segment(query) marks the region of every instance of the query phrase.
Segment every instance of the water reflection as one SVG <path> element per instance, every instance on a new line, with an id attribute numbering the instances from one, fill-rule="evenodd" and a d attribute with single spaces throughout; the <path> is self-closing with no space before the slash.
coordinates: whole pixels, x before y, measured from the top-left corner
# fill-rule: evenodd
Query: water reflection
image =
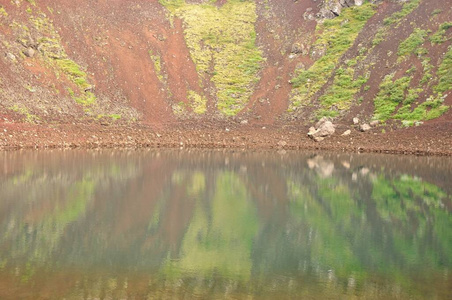
<path id="1" fill-rule="evenodd" d="M 354 296 L 369 298 L 449 298 L 452 287 L 452 163 L 451 159 L 339 154 L 222 152 L 208 151 L 167 151 L 98 152 L 64 151 L 42 152 L 5 152 L 0 154 L 0 245 L 0 299 L 30 298 L 104 299 L 111 298 L 244 298 L 250 296 L 258 298 L 348 298 Z"/>

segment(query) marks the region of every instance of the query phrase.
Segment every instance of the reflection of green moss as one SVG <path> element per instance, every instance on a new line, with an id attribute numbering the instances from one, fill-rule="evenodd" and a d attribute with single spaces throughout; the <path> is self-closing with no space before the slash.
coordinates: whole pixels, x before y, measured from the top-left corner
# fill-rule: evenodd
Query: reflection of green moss
<path id="1" fill-rule="evenodd" d="M 193 173 L 191 178 L 191 182 L 188 187 L 187 194 L 191 196 L 198 196 L 205 190 L 206 186 L 206 179 L 204 173 L 200 172 L 196 172 L 194 173 Z"/>
<path id="2" fill-rule="evenodd" d="M 50 222 L 54 224 L 60 224 L 64 226 L 76 220 L 86 211 L 86 207 L 94 192 L 95 185 L 93 181 L 86 179 L 78 183 L 69 191 L 67 204 L 63 207 L 57 207 L 53 214 L 47 217 Z"/>
<path id="3" fill-rule="evenodd" d="M 400 178 L 390 181 L 380 175 L 373 183 L 372 199 L 375 201 L 377 210 L 380 217 L 390 224 L 394 224 L 393 231 L 394 239 L 393 237 L 394 246 L 403 256 L 405 261 L 416 262 L 421 260 L 430 264 L 436 267 L 442 267 L 441 259 L 438 256 L 438 252 L 434 245 L 426 248 L 422 241 L 426 239 L 430 239 L 429 235 L 432 229 L 439 234 L 436 239 L 441 242 L 443 248 L 441 253 L 450 253 L 452 245 L 451 239 L 452 235 L 443 229 L 452 227 L 452 220 L 449 215 L 443 211 L 442 201 L 448 197 L 446 193 L 434 185 L 424 182 L 419 179 L 407 176 L 401 176 Z M 406 231 L 414 233 L 414 238 L 406 238 Z M 442 259 L 446 259 L 449 263 L 452 262 L 450 255 L 446 255 Z"/>
<path id="4" fill-rule="evenodd" d="M 364 276 L 363 267 L 356 256 L 353 252 L 353 246 L 345 236 L 351 237 L 355 233 L 356 221 L 361 219 L 362 211 L 356 206 L 351 197 L 350 190 L 345 186 L 332 179 L 323 179 L 317 178 L 318 190 L 318 194 L 313 194 L 308 189 L 301 187 L 294 183 L 289 183 L 289 198 L 291 201 L 291 213 L 301 222 L 306 223 L 312 231 L 310 250 L 311 256 L 310 261 L 322 267 L 325 271 L 329 269 L 336 275 L 342 277 L 346 277 L 352 274 L 359 277 Z"/>
<path id="5" fill-rule="evenodd" d="M 194 270 L 198 276 L 206 277 L 216 273 L 225 276 L 247 280 L 251 274 L 251 262 L 250 258 L 252 244 L 258 228 L 255 208 L 247 199 L 247 193 L 241 181 L 232 173 L 221 173 L 217 178 L 216 187 L 210 210 L 206 210 L 202 203 L 198 202 L 191 222 L 183 241 L 180 259 L 168 265 L 166 270 L 167 274 L 177 275 L 177 270 Z"/>
<path id="6" fill-rule="evenodd" d="M 452 225 L 452 220 L 442 204 L 445 199 L 451 200 L 447 194 L 435 185 L 424 182 L 418 178 L 407 176 L 400 176 L 393 179 L 388 179 L 382 175 L 370 180 L 372 192 L 369 198 L 366 185 L 352 189 L 337 179 L 333 178 L 325 179 L 313 175 L 304 177 L 302 182 L 288 181 L 288 196 L 290 200 L 290 228 L 309 229 L 309 245 L 308 260 L 321 270 L 328 270 L 340 278 L 354 278 L 360 281 L 369 276 L 368 272 L 384 274 L 400 285 L 412 288 L 409 270 L 416 270 L 421 263 L 440 272 L 452 263 L 452 234 L 446 230 Z"/>
<path id="7" fill-rule="evenodd" d="M 86 212 L 87 205 L 92 198 L 95 186 L 92 180 L 85 178 L 71 186 L 61 198 L 56 198 L 52 203 L 53 209 L 34 221 L 21 224 L 2 237 L 7 241 L 13 241 L 10 251 L 9 258 L 24 259 L 32 264 L 34 268 L 37 264 L 48 263 L 53 253 L 58 247 L 63 236 L 64 231 L 68 225 L 80 219 L 82 215 Z M 40 193 L 30 193 L 27 200 L 30 204 L 36 202 L 36 196 Z M 21 187 L 27 183 L 32 182 L 37 179 L 32 176 L 25 182 L 21 183 Z M 32 236 L 29 232 L 33 232 Z"/>

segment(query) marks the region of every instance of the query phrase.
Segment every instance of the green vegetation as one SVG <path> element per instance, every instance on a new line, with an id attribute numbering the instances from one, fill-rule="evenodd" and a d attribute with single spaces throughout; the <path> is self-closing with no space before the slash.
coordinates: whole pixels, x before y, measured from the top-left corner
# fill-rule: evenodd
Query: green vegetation
<path id="1" fill-rule="evenodd" d="M 194 91 L 190 90 L 188 93 L 187 97 L 193 110 L 196 114 L 203 114 L 206 112 L 207 108 L 207 99 Z"/>
<path id="2" fill-rule="evenodd" d="M 61 44 L 61 39 L 50 20 L 46 17 L 44 13 L 40 13 L 39 16 L 31 16 L 30 21 L 34 28 L 39 34 L 37 41 L 40 46 L 39 48 L 43 58 L 49 64 L 54 67 L 57 76 L 64 74 L 69 81 L 77 87 L 77 91 L 73 91 L 70 87 L 68 90 L 71 97 L 78 103 L 84 106 L 85 112 L 90 113 L 90 107 L 96 104 L 96 96 L 90 91 L 91 85 L 88 81 L 88 76 L 76 62 L 69 58 Z M 28 44 L 29 35 L 25 33 L 28 32 L 28 27 L 21 30 L 26 32 L 22 35 L 24 40 L 23 43 Z"/>
<path id="3" fill-rule="evenodd" d="M 427 31 L 416 28 L 413 32 L 407 39 L 400 43 L 398 50 L 399 61 L 404 59 L 409 55 L 414 54 L 418 55 L 424 53 L 425 49 L 420 47 L 424 42 L 427 35 Z"/>
<path id="4" fill-rule="evenodd" d="M 394 25 L 399 22 L 405 17 L 409 14 L 415 9 L 416 9 L 421 1 L 422 0 L 413 0 L 409 1 L 404 4 L 403 5 L 401 10 L 396 12 L 389 17 L 384 19 L 383 23 L 385 26 Z"/>
<path id="5" fill-rule="evenodd" d="M 325 46 L 326 50 L 325 55 L 319 59 L 307 70 L 300 71 L 291 81 L 294 87 L 292 92 L 290 110 L 307 104 L 313 95 L 317 93 L 328 80 L 342 55 L 352 46 L 358 34 L 364 26 L 369 18 L 375 13 L 375 6 L 367 2 L 363 6 L 344 9 L 339 17 L 318 24 L 316 31 L 318 37 L 314 45 L 318 47 Z M 348 85 L 351 83 L 351 76 L 350 71 L 345 71 L 340 78 L 337 79 L 337 84 L 334 90 L 345 87 L 346 91 L 341 99 L 336 101 L 327 96 L 323 100 L 330 104 L 344 101 L 346 94 L 355 94 L 352 92 L 356 90 L 365 82 L 362 78 L 359 84 Z M 348 104 L 340 104 L 345 107 Z M 340 86 L 341 84 L 346 86 Z"/>
<path id="6" fill-rule="evenodd" d="M 162 67 L 161 56 L 158 54 L 153 54 L 152 50 L 149 50 L 149 54 L 154 66 L 154 69 L 159 80 L 163 83 L 164 81 L 164 77 L 162 73 Z"/>
<path id="7" fill-rule="evenodd" d="M 4 8 L 5 7 L 0 6 L 0 17 L 4 16 L 2 17 L 7 17 L 8 15 L 8 14 Z"/>
<path id="8" fill-rule="evenodd" d="M 390 16 L 384 19 L 383 26 L 378 29 L 377 33 L 372 42 L 372 46 L 376 46 L 384 40 L 385 40 L 389 28 L 393 27 L 397 27 L 398 25 L 405 17 L 416 9 L 421 1 L 422 0 L 413 0 L 403 4 L 401 10 L 394 13 Z"/>
<path id="9" fill-rule="evenodd" d="M 387 75 L 381 83 L 379 92 L 374 100 L 375 108 L 374 118 L 383 121 L 391 119 L 401 120 L 403 125 L 410 126 L 414 124 L 418 121 L 428 120 L 437 118 L 446 112 L 450 107 L 443 105 L 444 99 L 443 94 L 452 89 L 452 51 L 449 49 L 439 67 L 437 74 L 433 74 L 434 67 L 431 63 L 431 59 L 427 56 L 427 50 L 420 46 L 424 43 L 427 36 L 427 31 L 416 28 L 410 36 L 399 45 L 398 53 L 399 57 L 398 63 L 405 59 L 408 55 L 415 54 L 420 58 L 423 69 L 421 78 L 418 85 L 414 87 L 410 87 L 412 79 L 412 74 L 416 69 L 411 69 L 406 72 L 407 75 L 393 81 L 394 74 Z M 443 39 L 443 32 L 452 26 L 452 24 L 445 23 L 440 26 L 439 31 L 429 38 L 433 44 L 438 43 Z M 427 90 L 431 82 L 438 77 L 438 84 L 432 88 L 435 94 L 429 97 L 423 102 L 419 101 L 419 95 L 423 92 Z"/>
<path id="10" fill-rule="evenodd" d="M 443 105 L 442 88 L 438 88 L 439 84 L 433 88 L 438 92 L 436 96 L 431 96 L 425 101 L 419 104 L 418 100 L 419 94 L 425 90 L 420 87 L 414 88 L 410 88 L 412 76 L 405 76 L 393 81 L 394 74 L 390 74 L 385 77 L 380 86 L 380 90 L 374 101 L 375 108 L 374 119 L 384 121 L 391 119 L 395 119 L 402 120 L 403 124 L 407 126 L 411 126 L 417 121 L 428 120 L 436 118 L 440 116 L 448 110 L 448 106 Z M 447 62 L 447 56 L 443 62 L 443 69 L 449 68 L 441 78 L 448 78 L 446 73 L 450 73 L 450 67 Z M 452 89 L 452 79 L 449 85 L 443 84 L 450 87 L 445 90 Z M 396 113 L 397 106 L 398 108 Z"/>
<path id="11" fill-rule="evenodd" d="M 335 117 L 339 112 L 341 110 L 345 110 L 349 108 L 355 95 L 360 89 L 367 81 L 369 77 L 363 76 L 359 76 L 358 78 L 354 78 L 355 70 L 353 67 L 354 65 L 349 66 L 351 67 L 337 69 L 335 75 L 333 84 L 319 99 L 324 110 L 318 115 L 318 117 L 327 116 Z M 336 109 L 327 113 L 324 111 L 332 108 Z"/>
<path id="12" fill-rule="evenodd" d="M 431 14 L 434 16 L 440 14 L 442 11 L 442 9 L 435 9 L 434 12 L 433 10 Z"/>
<path id="13" fill-rule="evenodd" d="M 390 119 L 396 108 L 399 105 L 404 101 L 406 92 L 409 87 L 411 81 L 411 77 L 407 76 L 398 79 L 393 82 L 394 73 L 389 75 L 385 76 L 380 86 L 380 90 L 374 100 L 375 110 L 374 119 L 378 120 L 383 121 Z"/>
<path id="14" fill-rule="evenodd" d="M 434 91 L 438 93 L 444 93 L 448 91 L 452 90 L 452 46 L 449 46 L 448 50 L 439 67 L 437 74 L 439 80 L 438 84 L 434 87 Z"/>
<path id="15" fill-rule="evenodd" d="M 244 108 L 250 97 L 254 86 L 259 81 L 259 73 L 263 59 L 261 50 L 256 47 L 256 35 L 254 24 L 257 18 L 256 11 L 256 5 L 254 1 L 230 0 L 220 8 L 213 4 L 216 1 L 211 1 L 207 4 L 188 4 L 181 0 L 169 1 L 159 1 L 168 8 L 171 12 L 184 20 L 185 26 L 184 30 L 186 42 L 190 50 L 191 55 L 202 80 L 208 80 L 210 75 L 212 81 L 216 86 L 219 111 L 226 115 L 234 115 Z"/>
<path id="16" fill-rule="evenodd" d="M 12 106 L 9 109 L 24 116 L 24 121 L 30 123 L 34 123 L 40 119 L 35 115 L 31 114 L 27 108 L 23 106 L 17 104 Z"/>
<path id="17" fill-rule="evenodd" d="M 87 82 L 87 74 L 79 68 L 81 67 L 73 61 L 67 58 L 63 59 L 55 59 L 55 63 L 57 67 L 71 79 L 71 81 L 75 83 L 79 88 L 84 90 L 85 89 L 92 86 Z"/>
<path id="18" fill-rule="evenodd" d="M 430 40 L 432 44 L 441 44 L 447 41 L 448 40 L 446 37 L 446 31 L 451 28 L 452 28 L 452 22 L 446 22 L 442 24 L 439 27 L 438 31 L 430 37 Z"/>

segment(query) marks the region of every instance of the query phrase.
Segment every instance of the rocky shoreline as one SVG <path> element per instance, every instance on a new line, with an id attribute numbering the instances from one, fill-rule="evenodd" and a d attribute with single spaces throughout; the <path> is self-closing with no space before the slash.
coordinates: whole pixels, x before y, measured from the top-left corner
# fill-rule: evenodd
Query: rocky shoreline
<path id="1" fill-rule="evenodd" d="M 75 148 L 90 149 L 113 148 L 192 148 L 229 149 L 308 150 L 324 150 L 348 152 L 364 152 L 419 155 L 452 156 L 452 124 L 445 122 L 426 124 L 422 126 L 387 131 L 380 128 L 362 132 L 358 126 L 335 125 L 337 132 L 321 141 L 315 141 L 308 136 L 309 127 L 298 125 L 273 125 L 269 126 L 257 125 L 242 125 L 234 123 L 212 124 L 182 123 L 156 126 L 152 125 L 132 125 L 72 124 L 38 125 L 23 123 L 3 123 L 0 129 L 0 150 L 37 149 L 71 149 Z M 340 135 L 346 131 L 350 131 L 349 135 Z"/>

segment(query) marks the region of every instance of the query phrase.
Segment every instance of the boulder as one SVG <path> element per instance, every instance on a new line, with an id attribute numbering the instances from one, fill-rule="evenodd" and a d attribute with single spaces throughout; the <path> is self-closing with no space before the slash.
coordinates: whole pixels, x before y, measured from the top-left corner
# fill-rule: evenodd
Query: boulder
<path id="1" fill-rule="evenodd" d="M 335 128 L 332 122 L 328 120 L 324 121 L 322 117 L 321 123 L 320 120 L 317 124 L 320 126 L 315 126 L 318 128 L 314 130 L 311 126 L 308 136 L 310 137 L 316 141 L 322 141 L 324 138 L 329 136 L 335 133 Z"/>
<path id="2" fill-rule="evenodd" d="M 328 117 L 323 117 L 316 123 L 315 128 L 319 129 L 322 125 L 328 121 L 332 122 L 332 118 Z"/>

